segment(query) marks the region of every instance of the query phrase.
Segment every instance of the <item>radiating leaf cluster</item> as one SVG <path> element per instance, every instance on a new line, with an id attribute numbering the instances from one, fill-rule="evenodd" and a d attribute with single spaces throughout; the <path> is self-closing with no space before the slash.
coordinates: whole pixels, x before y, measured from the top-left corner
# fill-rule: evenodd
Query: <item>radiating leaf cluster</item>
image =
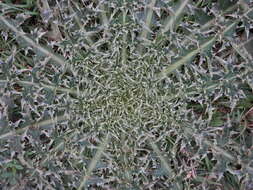
<path id="1" fill-rule="evenodd" d="M 252 162 L 253 92 L 252 41 L 253 33 L 252 20 L 253 6 L 251 1 L 243 0 L 204 1 L 200 0 L 137 0 L 80 1 L 66 0 L 55 1 L 45 0 L 0 3 L 0 131 L 0 189 L 143 189 L 240 189 L 251 190 L 253 185 L 253 167 Z"/>

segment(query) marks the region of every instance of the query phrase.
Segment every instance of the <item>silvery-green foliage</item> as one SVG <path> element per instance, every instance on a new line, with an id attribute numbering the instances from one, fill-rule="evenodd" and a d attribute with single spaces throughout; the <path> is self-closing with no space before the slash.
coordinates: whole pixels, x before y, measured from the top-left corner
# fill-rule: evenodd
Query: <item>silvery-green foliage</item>
<path id="1" fill-rule="evenodd" d="M 252 107 L 253 96 L 252 57 L 252 2 L 248 0 L 225 0 L 219 1 L 185 0 L 147 0 L 143 1 L 129 0 L 93 0 L 59 0 L 55 1 L 39 1 L 33 4 L 33 10 L 37 10 L 36 16 L 16 6 L 1 3 L 0 27 L 2 36 L 0 41 L 7 44 L 1 52 L 0 77 L 0 146 L 1 188 L 6 189 L 12 187 L 22 189 L 209 189 L 249 189 L 252 185 L 252 133 L 243 114 Z"/>

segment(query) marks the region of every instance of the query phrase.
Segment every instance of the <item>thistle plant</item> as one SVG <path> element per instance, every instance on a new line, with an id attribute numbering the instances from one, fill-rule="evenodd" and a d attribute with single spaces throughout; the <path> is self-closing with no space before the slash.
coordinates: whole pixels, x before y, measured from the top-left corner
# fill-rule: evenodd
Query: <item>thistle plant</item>
<path id="1" fill-rule="evenodd" d="M 142 1 L 124 0 L 120 1 L 112 0 L 107 1 L 87 0 L 78 1 L 68 0 L 55 1 L 46 0 L 22 1 L 17 4 L 8 1 L 0 3 L 1 56 L 0 75 L 0 146 L 0 188 L 5 189 L 177 189 L 253 189 L 252 144 L 252 104 L 253 98 L 252 35 L 252 2 L 248 0 L 224 0 L 220 1 L 184 0 L 148 0 Z"/>

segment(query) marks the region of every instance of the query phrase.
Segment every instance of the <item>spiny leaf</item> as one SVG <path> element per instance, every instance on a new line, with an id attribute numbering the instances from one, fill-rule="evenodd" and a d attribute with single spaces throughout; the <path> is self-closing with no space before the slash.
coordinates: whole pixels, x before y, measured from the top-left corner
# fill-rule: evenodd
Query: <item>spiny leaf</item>
<path id="1" fill-rule="evenodd" d="M 173 63 L 162 71 L 158 76 L 158 79 L 162 79 L 166 77 L 167 75 L 171 73 L 177 69 L 181 66 L 185 64 L 195 56 L 202 51 L 204 51 L 214 44 L 218 36 L 216 35 L 206 42 L 201 45 L 197 49 L 193 50 L 184 56 L 174 63 Z M 221 36 L 227 35 L 231 30 L 232 29 L 237 25 L 237 21 L 235 21 L 228 26 L 221 32 Z"/>
<path id="2" fill-rule="evenodd" d="M 152 0 L 149 6 L 149 11 L 148 11 L 146 19 L 146 23 L 145 24 L 147 28 L 149 28 L 152 20 L 153 13 L 153 9 L 155 5 L 156 1 L 157 0 Z M 143 30 L 141 34 L 141 38 L 146 38 L 147 36 L 148 31 L 143 27 Z"/>
<path id="3" fill-rule="evenodd" d="M 165 168 L 165 171 L 166 169 L 168 175 L 172 177 L 173 174 L 174 176 L 174 173 L 170 166 L 169 167 L 168 163 L 162 155 L 156 144 L 150 141 L 150 145 L 151 145 L 153 149 L 156 153 L 160 159 L 162 163 Z"/>
<path id="4" fill-rule="evenodd" d="M 0 20 L 2 20 L 4 24 L 19 36 L 20 36 L 29 44 L 34 48 L 38 49 L 38 50 L 44 54 L 49 56 L 50 57 L 57 63 L 63 66 L 69 67 L 69 64 L 59 55 L 55 55 L 57 54 L 53 53 L 46 48 L 45 48 L 40 45 L 35 43 L 32 39 L 25 35 L 24 34 L 23 32 L 18 31 L 16 27 L 14 26 L 2 16 L 0 14 Z"/>
<path id="5" fill-rule="evenodd" d="M 31 125 L 23 127 L 23 128 L 13 131 L 0 135 L 0 139 L 3 139 L 12 137 L 13 135 L 20 134 L 26 131 L 29 127 L 33 126 L 38 127 L 40 127 L 51 124 L 56 124 L 58 122 L 62 121 L 67 120 L 66 116 L 58 116 L 60 117 L 51 118 L 53 119 L 44 120 L 40 122 L 37 122 Z"/>
<path id="6" fill-rule="evenodd" d="M 28 81 L 16 81 L 17 84 L 25 86 L 28 85 L 30 86 L 43 87 L 51 90 L 64 92 L 67 93 L 72 93 L 76 95 L 79 95 L 77 94 L 82 93 L 77 91 L 77 90 L 61 87 L 51 85 L 40 83 L 36 83 Z M 5 83 L 3 84 L 10 82 L 7 80 L 0 80 L 0 84 L 3 83 Z"/>
<path id="7" fill-rule="evenodd" d="M 103 152 L 107 145 L 108 144 L 109 134 L 107 134 L 104 140 L 101 144 L 99 148 L 96 153 L 96 154 L 93 158 L 88 168 L 87 172 L 83 177 L 79 187 L 78 190 L 82 190 L 82 189 L 85 185 L 92 172 L 96 166 L 97 163 L 101 157 Z"/>
<path id="8" fill-rule="evenodd" d="M 177 19 L 181 14 L 184 10 L 185 6 L 188 4 L 189 0 L 183 0 L 179 7 L 175 13 L 175 14 L 171 16 L 164 28 L 162 29 L 162 33 L 166 33 L 167 31 L 172 30 Z"/>
<path id="9" fill-rule="evenodd" d="M 216 39 L 216 35 L 209 40 L 203 44 L 198 48 L 194 50 L 193 50 L 184 56 L 174 63 L 169 66 L 160 73 L 159 72 L 158 78 L 159 80 L 164 78 L 169 74 L 176 70 L 177 69 L 181 66 L 185 64 L 191 59 L 199 53 L 214 44 L 214 43 Z"/>

